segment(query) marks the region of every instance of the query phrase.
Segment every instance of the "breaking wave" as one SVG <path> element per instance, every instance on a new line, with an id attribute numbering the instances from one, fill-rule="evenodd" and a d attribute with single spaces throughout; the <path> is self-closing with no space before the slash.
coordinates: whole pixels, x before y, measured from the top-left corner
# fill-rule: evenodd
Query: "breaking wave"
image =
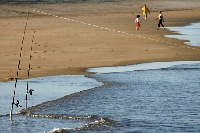
<path id="1" fill-rule="evenodd" d="M 72 131 L 103 131 L 107 130 L 111 128 L 115 125 L 114 121 L 111 120 L 106 118 L 101 118 L 97 120 L 95 120 L 95 121 L 88 124 L 83 125 L 83 126 L 72 128 L 55 128 L 48 132 L 49 133 L 62 133 Z"/>

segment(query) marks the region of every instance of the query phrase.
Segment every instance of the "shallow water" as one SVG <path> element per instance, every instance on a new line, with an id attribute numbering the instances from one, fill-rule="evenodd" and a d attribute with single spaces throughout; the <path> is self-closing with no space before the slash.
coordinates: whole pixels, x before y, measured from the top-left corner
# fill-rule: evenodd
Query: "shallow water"
<path id="1" fill-rule="evenodd" d="M 43 102 L 53 100 L 81 91 L 96 87 L 102 85 L 102 83 L 96 81 L 96 80 L 88 78 L 83 75 L 64 75 L 62 76 L 53 76 L 36 78 L 30 79 L 28 80 L 29 88 L 29 89 L 33 89 L 33 95 L 28 95 L 28 106 L 31 106 L 36 105 Z M 10 81 L 12 82 L 0 82 L 0 115 L 4 115 L 9 114 L 10 106 L 12 101 L 12 97 L 14 94 L 15 81 Z M 24 107 L 24 103 L 26 91 L 27 80 L 20 80 L 17 82 L 17 86 L 15 90 L 16 92 L 15 97 L 15 101 L 19 100 L 22 107 L 22 108 L 14 108 L 14 114 L 20 110 Z"/>
<path id="2" fill-rule="evenodd" d="M 172 38 L 176 38 L 181 40 L 185 40 L 187 41 L 186 44 L 193 46 L 199 46 L 200 48 L 200 43 L 199 39 L 200 35 L 199 32 L 200 34 L 200 23 L 193 23 L 191 24 L 186 26 L 180 27 L 168 27 L 166 28 L 172 31 L 173 31 L 179 35 L 166 35 L 166 37 Z"/>
<path id="3" fill-rule="evenodd" d="M 186 64 L 199 63 L 199 61 L 176 61 L 174 62 L 159 62 L 145 63 L 133 65 L 122 66 L 110 67 L 106 67 L 92 68 L 88 68 L 86 71 L 88 72 L 103 73 L 107 73 L 124 72 L 135 71 L 135 70 L 139 71 L 140 70 L 150 70 L 154 69 L 167 68 L 175 65 Z"/>
<path id="4" fill-rule="evenodd" d="M 51 132 L 55 131 L 72 132 L 153 132 L 200 132 L 200 62 L 184 62 L 182 66 L 180 61 L 179 63 L 172 62 L 170 66 L 153 69 L 146 67 L 145 70 L 136 70 L 133 65 L 133 71 L 125 72 L 101 73 L 88 75 L 89 78 L 82 76 L 57 76 L 32 79 L 32 83 L 36 83 L 39 85 L 29 85 L 32 87 L 41 89 L 36 90 L 29 102 L 28 115 L 17 114 L 13 115 L 13 121 L 11 124 L 9 120 L 9 115 L 4 115 L 0 116 L 0 132 L 14 133 L 39 132 Z M 37 100 L 42 103 L 38 98 L 43 97 L 43 101 L 53 100 L 39 104 L 36 102 L 34 107 L 30 107 L 30 102 Z M 54 92 L 49 93 L 45 93 L 50 86 L 53 90 L 58 89 Z M 70 86 L 72 86 L 72 92 L 64 93 L 67 87 L 70 91 Z M 9 86 L 14 86 L 14 82 L 10 82 L 6 83 L 0 83 L 0 85 L 5 84 L 12 84 Z M 75 90 L 82 87 L 85 87 L 85 91 Z M 53 98 L 56 91 L 58 93 L 54 101 Z M 163 66 L 162 63 L 158 63 L 154 66 L 158 65 Z M 57 99 L 59 96 L 64 98 Z M 6 101 L 5 99 L 1 99 L 1 101 Z M 0 93 L 1 97 L 5 96 Z M 12 97 L 12 93 L 8 97 Z M 48 100 L 44 100 L 45 96 Z M 11 102 L 11 98 L 7 101 Z M 22 81 L 22 84 L 27 82 Z M 3 105 L 6 109 L 6 104 Z M 10 106 L 8 103 L 8 110 Z M 0 113 L 2 114 L 3 108 Z M 8 114 L 6 110 L 5 114 Z"/>

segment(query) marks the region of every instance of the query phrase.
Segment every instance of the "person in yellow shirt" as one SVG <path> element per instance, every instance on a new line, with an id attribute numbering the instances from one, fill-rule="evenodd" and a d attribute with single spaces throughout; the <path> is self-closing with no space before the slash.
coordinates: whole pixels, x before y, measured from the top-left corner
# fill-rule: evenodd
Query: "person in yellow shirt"
<path id="1" fill-rule="evenodd" d="M 150 15 L 150 12 L 146 5 L 145 3 L 142 9 L 142 12 L 144 16 L 145 21 L 147 21 L 147 14 L 149 13 Z"/>

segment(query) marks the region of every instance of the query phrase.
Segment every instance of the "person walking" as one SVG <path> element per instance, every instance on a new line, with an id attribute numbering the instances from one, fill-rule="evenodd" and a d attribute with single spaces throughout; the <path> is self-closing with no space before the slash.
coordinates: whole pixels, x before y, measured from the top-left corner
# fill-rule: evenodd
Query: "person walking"
<path id="1" fill-rule="evenodd" d="M 164 27 L 162 28 L 165 29 L 163 24 L 164 20 L 164 17 L 161 11 L 159 11 L 159 14 L 157 18 L 155 19 L 160 21 L 158 21 L 158 25 L 157 30 L 161 27 L 160 26 Z"/>
<path id="2" fill-rule="evenodd" d="M 142 8 L 142 13 L 144 16 L 145 21 L 147 21 L 147 14 L 149 13 L 150 15 L 150 12 L 145 3 L 144 6 Z"/>
<path id="3" fill-rule="evenodd" d="M 140 24 L 141 23 L 140 19 L 140 15 L 137 15 L 136 19 L 135 20 L 136 30 L 139 30 Z"/>

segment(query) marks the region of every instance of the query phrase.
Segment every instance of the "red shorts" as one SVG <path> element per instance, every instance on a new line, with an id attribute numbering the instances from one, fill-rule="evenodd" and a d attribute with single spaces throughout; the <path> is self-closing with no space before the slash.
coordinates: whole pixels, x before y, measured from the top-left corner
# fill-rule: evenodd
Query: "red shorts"
<path id="1" fill-rule="evenodd" d="M 139 27 L 140 27 L 140 23 L 139 22 L 135 22 L 136 26 Z"/>

